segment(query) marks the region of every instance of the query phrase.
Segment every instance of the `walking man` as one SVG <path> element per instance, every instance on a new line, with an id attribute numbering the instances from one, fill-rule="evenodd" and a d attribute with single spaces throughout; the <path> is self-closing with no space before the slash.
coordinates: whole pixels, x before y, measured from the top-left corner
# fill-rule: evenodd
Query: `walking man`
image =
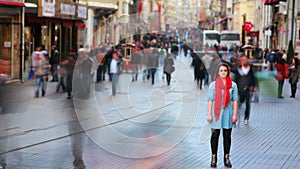
<path id="1" fill-rule="evenodd" d="M 256 84 L 256 79 L 252 68 L 248 63 L 247 57 L 245 56 L 241 56 L 239 59 L 239 66 L 235 71 L 235 76 L 234 80 L 236 83 L 238 87 L 239 103 L 239 110 L 240 110 L 242 104 L 245 102 L 246 106 L 245 112 L 244 123 L 246 125 L 247 125 L 249 121 L 250 111 L 250 92 L 253 92 Z M 239 121 L 240 119 L 241 112 L 239 112 Z"/>

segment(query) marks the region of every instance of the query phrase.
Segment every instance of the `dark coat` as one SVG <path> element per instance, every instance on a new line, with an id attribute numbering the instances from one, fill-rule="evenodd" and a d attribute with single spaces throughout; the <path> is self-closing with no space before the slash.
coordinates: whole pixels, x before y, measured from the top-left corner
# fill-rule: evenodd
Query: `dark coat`
<path id="1" fill-rule="evenodd" d="M 194 74 L 195 78 L 199 78 L 201 79 L 205 78 L 206 69 L 205 68 L 204 64 L 199 57 L 194 57 L 193 62 L 192 60 L 192 65 L 194 68 Z"/>
<path id="2" fill-rule="evenodd" d="M 246 74 L 241 73 L 240 68 L 236 69 L 234 72 L 235 76 L 234 76 L 235 78 L 233 79 L 236 84 L 237 84 L 239 93 L 242 92 L 249 92 L 250 87 L 253 87 L 253 89 L 256 85 L 256 78 L 253 71 L 252 67 L 250 65 L 250 69 L 248 73 Z"/>

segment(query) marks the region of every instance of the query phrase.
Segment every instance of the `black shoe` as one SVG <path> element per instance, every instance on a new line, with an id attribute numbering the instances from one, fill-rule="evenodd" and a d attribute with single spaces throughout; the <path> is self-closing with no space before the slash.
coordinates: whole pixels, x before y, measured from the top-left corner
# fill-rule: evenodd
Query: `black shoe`
<path id="1" fill-rule="evenodd" d="M 291 95 L 290 98 L 295 98 L 295 96 L 293 95 Z"/>
<path id="2" fill-rule="evenodd" d="M 232 168 L 232 166 L 231 162 L 229 158 L 229 154 L 226 154 L 224 157 L 224 166 L 228 168 Z"/>
<path id="3" fill-rule="evenodd" d="M 282 96 L 278 96 L 278 98 L 283 99 L 281 98 L 285 98 Z"/>
<path id="4" fill-rule="evenodd" d="M 217 158 L 216 154 L 214 154 L 212 155 L 211 164 L 211 168 L 216 168 L 217 166 Z"/>
<path id="5" fill-rule="evenodd" d="M 42 97 L 44 97 L 46 92 L 44 91 L 42 91 Z"/>

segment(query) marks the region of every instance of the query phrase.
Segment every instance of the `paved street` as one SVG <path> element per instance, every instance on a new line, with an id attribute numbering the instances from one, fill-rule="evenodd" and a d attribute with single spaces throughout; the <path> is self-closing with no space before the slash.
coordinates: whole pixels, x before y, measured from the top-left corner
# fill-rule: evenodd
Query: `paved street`
<path id="1" fill-rule="evenodd" d="M 74 159 L 82 159 L 87 169 L 145 168 L 166 169 L 195 169 L 210 168 L 210 149 L 209 138 L 210 130 L 206 125 L 207 86 L 202 90 L 196 89 L 189 65 L 190 61 L 180 58 L 176 61 L 176 70 L 171 82 L 171 86 L 167 86 L 160 76 L 161 72 L 157 73 L 155 85 L 151 86 L 150 81 L 143 81 L 140 73 L 138 82 L 131 82 L 131 74 L 121 74 L 119 91 L 115 97 L 111 97 L 111 83 L 107 81 L 95 85 L 95 91 L 90 99 L 73 98 L 73 100 L 67 100 L 67 93 L 55 93 L 55 83 L 48 83 L 47 93 L 45 97 L 33 98 L 33 81 L 27 81 L 22 84 L 13 84 L 0 86 L 0 103 L 3 108 L 0 118 L 1 131 L 0 144 L 1 158 L 6 160 L 7 168 L 28 169 L 51 169 L 55 168 L 68 169 L 74 168 L 73 163 Z M 242 121 L 240 126 L 233 130 L 232 138 L 231 159 L 234 168 L 300 168 L 300 143 L 299 120 L 300 98 L 299 89 L 295 99 L 290 98 L 290 86 L 288 82 L 284 83 L 283 99 L 276 98 L 277 84 L 275 80 L 266 76 L 260 83 L 260 99 L 258 103 L 252 103 L 251 115 L 249 125 L 244 125 Z M 222 140 L 219 141 L 218 168 L 223 168 L 223 157 Z"/>

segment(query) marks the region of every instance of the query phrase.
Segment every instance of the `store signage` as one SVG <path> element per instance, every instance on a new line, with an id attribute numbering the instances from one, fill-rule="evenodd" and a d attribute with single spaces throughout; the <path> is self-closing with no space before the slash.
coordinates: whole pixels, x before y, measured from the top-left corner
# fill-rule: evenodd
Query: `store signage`
<path id="1" fill-rule="evenodd" d="M 250 33 L 251 29 L 255 26 L 250 22 L 245 22 L 244 25 L 243 29 L 248 33 Z"/>
<path id="2" fill-rule="evenodd" d="M 55 1 L 51 2 L 46 2 L 48 1 L 44 0 L 42 2 L 42 16 L 53 17 L 55 16 Z"/>
<path id="3" fill-rule="evenodd" d="M 85 6 L 78 6 L 78 18 L 81 18 L 86 19 L 87 17 L 87 7 Z"/>
<path id="4" fill-rule="evenodd" d="M 4 44 L 5 49 L 6 48 L 10 48 L 11 46 L 11 42 L 9 41 L 5 41 Z"/>
<path id="5" fill-rule="evenodd" d="M 65 4 L 61 4 L 61 14 L 64 15 L 68 15 L 75 16 L 76 6 L 75 5 Z"/>
<path id="6" fill-rule="evenodd" d="M 53 18 L 70 19 L 87 19 L 87 6 L 86 6 L 83 4 L 76 3 L 72 2 L 68 2 L 67 0 L 38 0 L 38 17 L 49 17 Z"/>

